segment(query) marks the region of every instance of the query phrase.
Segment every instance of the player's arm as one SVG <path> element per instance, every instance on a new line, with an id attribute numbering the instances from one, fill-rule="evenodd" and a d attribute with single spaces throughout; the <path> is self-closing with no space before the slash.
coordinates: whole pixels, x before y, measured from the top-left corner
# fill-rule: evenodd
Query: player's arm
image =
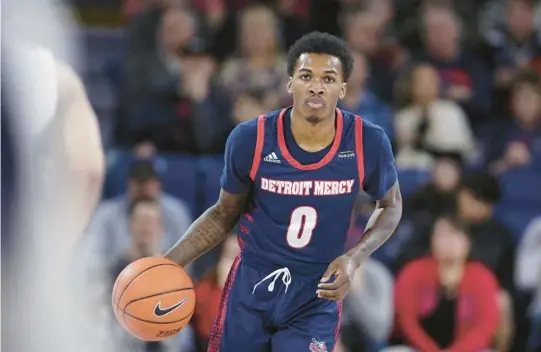
<path id="1" fill-rule="evenodd" d="M 377 200 L 376 208 L 368 221 L 367 228 L 360 242 L 345 254 L 334 260 L 329 266 L 323 276 L 317 290 L 318 297 L 334 300 L 343 299 L 349 289 L 350 281 L 356 269 L 377 249 L 386 242 L 395 230 L 400 220 L 402 212 L 402 199 L 397 179 L 397 175 L 394 163 L 394 159 L 389 139 L 381 129 L 372 134 L 363 136 L 376 140 L 367 144 L 381 145 L 378 155 L 372 159 L 365 158 L 366 163 L 371 163 L 370 167 L 365 167 L 368 171 L 364 189 Z M 336 277 L 333 282 L 329 282 L 332 276 Z M 365 137 L 366 142 L 370 140 Z"/>
<path id="2" fill-rule="evenodd" d="M 390 188 L 383 198 L 377 201 L 376 207 L 369 220 L 364 234 L 360 242 L 347 253 L 353 260 L 356 266 L 361 265 L 365 259 L 386 242 L 395 230 L 401 218 L 402 212 L 402 198 L 398 183 L 396 180 L 394 185 Z"/>
<path id="3" fill-rule="evenodd" d="M 390 141 L 384 132 L 380 130 L 376 130 L 378 133 L 380 146 L 378 155 L 375 159 L 371 172 L 367 177 L 365 184 L 365 190 L 377 200 L 376 207 L 367 224 L 365 232 L 360 241 L 357 245 L 347 252 L 347 255 L 352 258 L 355 266 L 361 265 L 364 260 L 387 241 L 397 227 L 402 215 L 402 198 L 400 190 Z"/>
<path id="4" fill-rule="evenodd" d="M 235 226 L 244 207 L 247 199 L 247 193 L 233 194 L 222 190 L 218 202 L 204 213 L 190 226 L 185 234 L 164 256 L 183 266 L 185 266 L 205 253 L 223 241 Z"/>
<path id="5" fill-rule="evenodd" d="M 225 151 L 225 165 L 221 180 L 221 191 L 218 202 L 198 218 L 189 228 L 182 238 L 164 256 L 183 266 L 187 265 L 217 245 L 224 240 L 236 224 L 245 207 L 252 184 L 249 174 L 256 142 L 257 129 L 255 121 L 236 126 L 228 138 Z"/>
<path id="6" fill-rule="evenodd" d="M 65 229 L 71 233 L 82 233 L 87 225 L 94 209 L 100 198 L 105 169 L 104 155 L 97 118 L 87 97 L 83 84 L 80 79 L 70 67 L 57 61 L 58 95 L 57 115 L 53 123 L 53 137 L 50 142 L 51 151 L 50 156 L 64 166 L 65 174 L 61 175 L 63 186 L 62 192 L 65 196 L 58 202 L 60 206 L 65 206 L 67 211 L 62 213 L 71 215 L 65 219 Z"/>

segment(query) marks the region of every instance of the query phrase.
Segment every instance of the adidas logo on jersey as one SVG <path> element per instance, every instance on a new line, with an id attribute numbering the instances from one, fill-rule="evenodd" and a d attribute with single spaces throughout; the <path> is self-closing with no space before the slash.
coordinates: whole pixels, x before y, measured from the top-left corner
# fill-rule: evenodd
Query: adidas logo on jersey
<path id="1" fill-rule="evenodd" d="M 274 151 L 262 159 L 266 162 L 273 163 L 281 163 L 281 161 L 280 161 Z"/>

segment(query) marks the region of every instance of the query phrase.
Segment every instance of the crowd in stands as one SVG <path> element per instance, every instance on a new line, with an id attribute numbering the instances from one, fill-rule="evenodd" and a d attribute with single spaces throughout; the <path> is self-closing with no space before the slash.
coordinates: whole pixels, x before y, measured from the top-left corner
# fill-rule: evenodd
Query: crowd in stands
<path id="1" fill-rule="evenodd" d="M 108 308 L 111 283 L 125 264 L 137 258 L 163 253 L 183 234 L 192 221 L 217 199 L 225 139 L 235 125 L 271 110 L 292 104 L 287 92 L 286 49 L 298 38 L 313 29 L 342 36 L 354 52 L 355 62 L 346 97 L 339 106 L 381 126 L 392 140 L 405 207 L 403 219 L 393 237 L 357 272 L 344 305 L 339 352 L 389 351 L 458 352 L 497 351 L 541 351 L 541 5 L 537 1 L 513 0 L 125 0 L 119 9 L 126 18 L 127 26 L 121 30 L 86 28 L 89 67 L 82 75 L 99 118 L 108 151 L 108 174 L 103 201 L 96 211 L 82 247 L 93 265 L 87 270 L 99 288 L 97 298 Z M 104 338 L 118 345 L 118 351 L 204 352 L 228 270 L 239 251 L 234 232 L 222 245 L 187 268 L 196 283 L 197 305 L 191 325 L 166 343 L 144 343 L 129 337 L 113 320 L 112 313 L 104 307 Z M 374 207 L 372 200 L 361 194 L 353 212 L 347 247 L 356 244 Z"/>

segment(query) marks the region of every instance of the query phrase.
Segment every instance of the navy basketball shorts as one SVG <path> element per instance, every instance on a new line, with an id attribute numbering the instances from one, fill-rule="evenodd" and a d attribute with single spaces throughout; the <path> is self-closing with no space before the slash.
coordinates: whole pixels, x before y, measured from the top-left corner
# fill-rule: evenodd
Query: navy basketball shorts
<path id="1" fill-rule="evenodd" d="M 287 268 L 279 269 L 273 272 L 263 272 L 237 258 L 231 269 L 223 291 L 219 310 L 211 332 L 208 352 L 298 352 L 302 351 L 325 352 L 332 352 L 339 334 L 339 325 L 342 308 L 340 302 L 317 298 L 316 293 L 319 280 L 293 277 Z"/>

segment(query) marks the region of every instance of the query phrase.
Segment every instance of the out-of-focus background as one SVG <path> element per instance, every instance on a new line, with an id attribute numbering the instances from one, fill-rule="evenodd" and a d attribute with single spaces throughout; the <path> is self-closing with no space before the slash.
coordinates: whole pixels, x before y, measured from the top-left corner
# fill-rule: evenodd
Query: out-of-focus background
<path id="1" fill-rule="evenodd" d="M 222 245 L 187 268 L 196 284 L 197 304 L 192 324 L 177 336 L 163 343 L 143 343 L 128 336 L 114 320 L 109 300 L 113 281 L 126 264 L 138 258 L 163 253 L 182 235 L 192 221 L 217 199 L 225 139 L 235 125 L 268 111 L 292 104 L 285 88 L 287 79 L 285 55 L 289 46 L 303 34 L 316 29 L 342 36 L 355 52 L 355 66 L 346 98 L 339 106 L 383 127 L 392 140 L 405 204 L 404 216 L 395 234 L 358 273 L 344 305 L 340 351 L 378 351 L 391 346 L 408 346 L 443 341 L 448 345 L 489 339 L 493 351 L 540 351 L 541 339 L 541 6 L 538 1 L 506 0 L 71 0 L 68 7 L 78 21 L 72 33 L 78 45 L 78 70 L 99 120 L 107 158 L 107 173 L 102 202 L 96 210 L 81 247 L 81 254 L 91 265 L 85 271 L 92 284 L 92 296 L 100 306 L 99 337 L 116 351 L 204 352 L 227 272 L 239 250 L 234 233 Z M 360 196 L 352 217 L 348 248 L 358 241 L 374 205 L 370 199 Z M 482 299 L 496 295 L 497 302 Z M 470 352 L 459 347 L 455 352 Z"/>

